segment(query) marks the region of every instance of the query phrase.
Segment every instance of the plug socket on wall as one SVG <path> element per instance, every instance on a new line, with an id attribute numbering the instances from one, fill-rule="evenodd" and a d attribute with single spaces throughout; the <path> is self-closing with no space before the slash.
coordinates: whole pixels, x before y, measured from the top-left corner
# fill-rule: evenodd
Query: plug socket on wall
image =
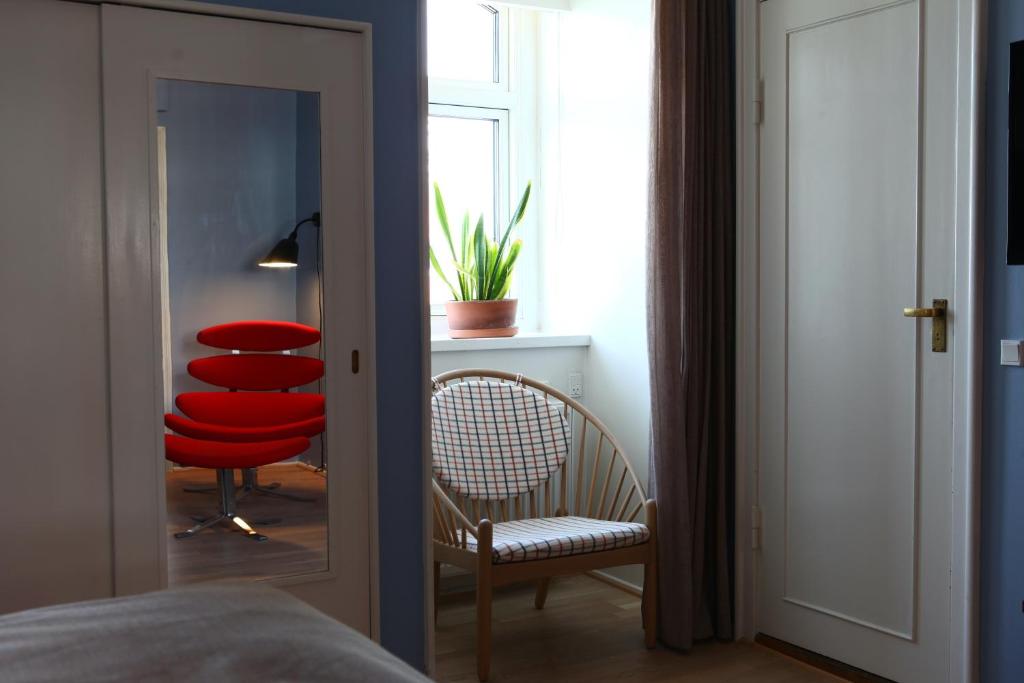
<path id="1" fill-rule="evenodd" d="M 568 375 L 568 395 L 573 398 L 581 398 L 583 395 L 583 373 L 580 371 L 570 371 Z"/>

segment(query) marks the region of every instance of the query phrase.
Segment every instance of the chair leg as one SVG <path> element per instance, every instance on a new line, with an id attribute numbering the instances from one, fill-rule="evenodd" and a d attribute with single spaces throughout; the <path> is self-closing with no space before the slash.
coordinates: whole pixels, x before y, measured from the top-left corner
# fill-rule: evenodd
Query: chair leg
<path id="1" fill-rule="evenodd" d="M 491 650 L 492 585 L 491 566 L 492 526 L 489 520 L 481 520 L 478 529 L 478 563 L 476 596 L 477 618 L 477 662 L 478 678 L 481 683 L 488 680 L 490 670 Z"/>
<path id="2" fill-rule="evenodd" d="M 491 653 L 491 623 L 492 591 L 488 575 L 487 581 L 481 581 L 481 577 L 478 573 L 476 604 L 477 608 L 477 659 L 478 679 L 482 682 L 487 681 L 489 676 Z"/>
<path id="3" fill-rule="evenodd" d="M 314 498 L 295 495 L 275 490 L 281 486 L 279 482 L 262 485 L 258 482 L 257 468 L 248 468 L 243 470 L 243 489 L 239 499 L 251 492 L 302 502 L 315 502 Z"/>
<path id="4" fill-rule="evenodd" d="M 434 623 L 437 624 L 438 618 L 438 611 L 440 591 L 440 562 L 433 562 L 434 604 Z"/>
<path id="5" fill-rule="evenodd" d="M 646 648 L 656 647 L 657 599 L 657 573 L 656 562 L 649 560 L 644 566 L 644 581 L 642 601 L 642 614 Z"/>
<path id="6" fill-rule="evenodd" d="M 538 581 L 535 596 L 535 608 L 539 610 L 545 606 L 551 579 L 549 578 L 543 578 Z"/>

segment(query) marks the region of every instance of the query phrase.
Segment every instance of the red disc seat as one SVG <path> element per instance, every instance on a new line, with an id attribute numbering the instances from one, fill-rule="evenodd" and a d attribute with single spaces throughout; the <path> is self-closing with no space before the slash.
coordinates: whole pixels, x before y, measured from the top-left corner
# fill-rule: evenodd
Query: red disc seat
<path id="1" fill-rule="evenodd" d="M 178 395 L 175 402 L 179 410 L 187 417 L 198 422 L 236 427 L 265 427 L 303 421 L 324 415 L 324 396 L 314 393 L 284 393 L 280 392 L 264 393 L 238 392 L 188 392 Z"/>
<path id="2" fill-rule="evenodd" d="M 204 468 L 221 469 L 251 468 L 270 464 L 291 458 L 304 452 L 309 446 L 309 440 L 304 437 L 297 437 L 252 443 L 233 443 L 195 439 L 169 434 L 165 434 L 165 453 L 168 460 L 184 465 Z"/>
<path id="3" fill-rule="evenodd" d="M 322 415 L 304 420 L 280 424 L 255 427 L 214 424 L 193 420 L 173 414 L 165 414 L 165 426 L 180 435 L 197 439 L 230 442 L 253 442 L 284 439 L 297 436 L 306 437 L 313 437 L 324 431 L 325 419 Z"/>

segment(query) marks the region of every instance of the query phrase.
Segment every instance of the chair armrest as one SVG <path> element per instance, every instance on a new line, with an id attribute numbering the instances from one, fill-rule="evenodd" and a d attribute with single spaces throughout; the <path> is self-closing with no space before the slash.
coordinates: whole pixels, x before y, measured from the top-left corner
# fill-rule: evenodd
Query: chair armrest
<path id="1" fill-rule="evenodd" d="M 644 502 L 645 522 L 653 536 L 657 534 L 657 502 L 653 499 L 648 499 Z"/>
<path id="2" fill-rule="evenodd" d="M 465 547 L 465 533 L 459 531 L 467 532 L 478 540 L 480 533 L 478 526 L 473 524 L 450 498 L 440 485 L 436 481 L 432 481 L 434 497 L 434 508 L 435 530 L 442 538 L 436 540 L 442 540 L 447 544 L 459 547 Z"/>

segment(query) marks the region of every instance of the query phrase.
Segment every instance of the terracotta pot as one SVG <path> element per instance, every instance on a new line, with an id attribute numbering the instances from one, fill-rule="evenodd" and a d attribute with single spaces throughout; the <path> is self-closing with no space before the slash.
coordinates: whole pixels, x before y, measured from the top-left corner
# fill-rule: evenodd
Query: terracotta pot
<path id="1" fill-rule="evenodd" d="M 454 339 L 475 338 L 508 337 L 516 335 L 519 329 L 515 326 L 517 299 L 504 299 L 487 301 L 449 301 L 445 305 L 449 329 L 449 336 Z"/>

